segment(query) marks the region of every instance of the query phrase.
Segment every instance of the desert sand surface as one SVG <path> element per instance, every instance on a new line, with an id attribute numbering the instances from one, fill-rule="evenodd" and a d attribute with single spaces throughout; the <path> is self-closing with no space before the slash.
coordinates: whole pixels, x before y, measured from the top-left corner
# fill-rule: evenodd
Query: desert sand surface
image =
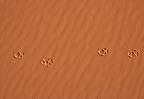
<path id="1" fill-rule="evenodd" d="M 144 0 L 0 0 L 0 99 L 144 99 Z"/>

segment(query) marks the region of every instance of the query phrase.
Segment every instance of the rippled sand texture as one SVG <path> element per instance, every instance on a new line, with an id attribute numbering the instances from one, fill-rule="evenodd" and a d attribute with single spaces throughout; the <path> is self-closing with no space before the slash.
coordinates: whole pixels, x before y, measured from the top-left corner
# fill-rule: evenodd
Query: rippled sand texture
<path id="1" fill-rule="evenodd" d="M 0 0 L 0 99 L 144 99 L 144 0 Z M 104 51 L 100 50 L 101 48 L 109 49 Z M 131 50 L 139 50 L 139 52 L 132 52 Z"/>

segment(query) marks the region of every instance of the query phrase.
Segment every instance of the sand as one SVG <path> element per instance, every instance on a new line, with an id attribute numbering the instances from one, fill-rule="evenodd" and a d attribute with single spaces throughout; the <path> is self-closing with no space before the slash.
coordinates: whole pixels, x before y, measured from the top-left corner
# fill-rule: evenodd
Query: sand
<path id="1" fill-rule="evenodd" d="M 144 99 L 144 43 L 144 0 L 0 0 L 0 99 Z"/>

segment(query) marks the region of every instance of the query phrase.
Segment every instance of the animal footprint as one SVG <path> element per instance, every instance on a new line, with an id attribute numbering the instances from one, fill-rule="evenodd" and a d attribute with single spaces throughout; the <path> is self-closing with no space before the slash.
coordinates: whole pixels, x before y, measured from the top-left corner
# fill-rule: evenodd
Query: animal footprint
<path id="1" fill-rule="evenodd" d="M 135 57 L 139 56 L 139 51 L 135 49 L 131 49 L 133 50 L 128 51 L 128 57 L 131 58 L 137 58 Z"/>
<path id="2" fill-rule="evenodd" d="M 40 63 L 43 65 L 48 67 L 54 63 L 54 60 L 51 58 L 43 58 Z"/>
<path id="3" fill-rule="evenodd" d="M 23 55 L 24 57 L 24 52 L 20 51 L 16 52 L 14 52 L 13 55 L 14 58 L 19 60 L 22 59 Z"/>
<path id="4" fill-rule="evenodd" d="M 108 54 L 108 49 L 106 48 L 101 48 L 103 49 L 98 49 L 98 55 L 103 56 L 107 54 Z"/>

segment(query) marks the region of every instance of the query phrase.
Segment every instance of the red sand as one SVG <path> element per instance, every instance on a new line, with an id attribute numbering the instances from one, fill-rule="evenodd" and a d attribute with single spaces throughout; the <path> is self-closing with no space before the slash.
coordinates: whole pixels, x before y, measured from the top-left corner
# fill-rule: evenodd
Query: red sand
<path id="1" fill-rule="evenodd" d="M 0 99 L 144 99 L 144 43 L 144 0 L 0 0 Z M 101 51 L 102 48 L 108 49 L 108 51 Z M 132 49 L 137 50 L 136 52 L 131 52 Z M 45 61 L 41 62 L 43 58 Z"/>

